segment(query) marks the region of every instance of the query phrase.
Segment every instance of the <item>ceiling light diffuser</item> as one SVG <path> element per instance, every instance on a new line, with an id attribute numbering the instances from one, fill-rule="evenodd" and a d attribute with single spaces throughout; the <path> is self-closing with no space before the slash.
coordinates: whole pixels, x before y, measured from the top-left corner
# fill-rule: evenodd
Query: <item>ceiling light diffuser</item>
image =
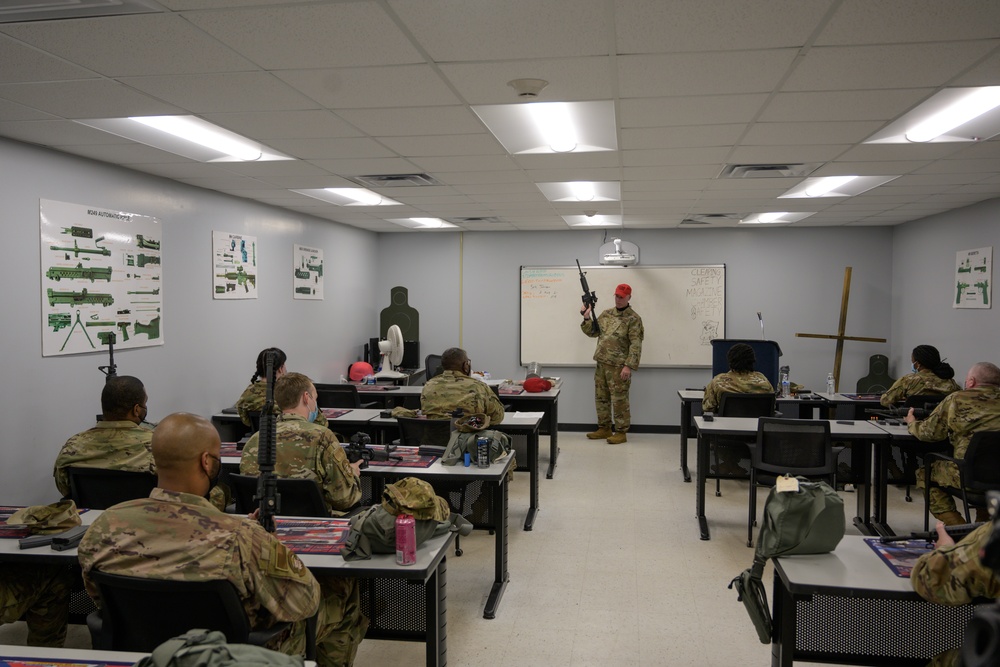
<path id="1" fill-rule="evenodd" d="M 618 181 L 597 182 L 593 181 L 571 181 L 564 182 L 537 183 L 536 185 L 543 194 L 549 201 L 558 202 L 621 201 L 621 187 Z"/>
<path id="2" fill-rule="evenodd" d="M 194 116 L 149 116 L 141 117 L 75 120 L 78 123 L 184 157 L 202 162 L 235 162 L 289 160 L 296 159 Z"/>
<path id="3" fill-rule="evenodd" d="M 897 175 L 889 176 L 835 176 L 807 178 L 777 198 L 784 198 L 848 197 L 855 196 L 900 177 Z"/>
<path id="4" fill-rule="evenodd" d="M 739 221 L 739 224 L 786 224 L 796 222 L 815 214 L 815 212 L 765 212 L 763 213 L 753 214 Z"/>
<path id="5" fill-rule="evenodd" d="M 472 106 L 473 110 L 510 154 L 532 154 L 607 151 L 618 150 L 614 105 L 612 101 L 588 101 L 584 102 L 554 102 Z"/>
<path id="6" fill-rule="evenodd" d="M 566 215 L 562 216 L 569 226 L 576 227 L 618 227 L 622 226 L 622 215 L 607 215 L 595 214 L 593 215 Z"/>
<path id="7" fill-rule="evenodd" d="M 409 228 L 422 230 L 445 229 L 458 229 L 458 226 L 447 222 L 439 218 L 421 217 L 410 217 L 412 218 L 392 219 L 388 219 L 389 222 Z"/>
<path id="8" fill-rule="evenodd" d="M 951 88 L 938 92 L 922 104 L 870 137 L 865 143 L 935 143 L 980 141 L 988 139 L 1000 133 L 1000 86 Z"/>
<path id="9" fill-rule="evenodd" d="M 296 189 L 291 191 L 342 206 L 383 206 L 402 205 L 401 203 L 364 188 L 325 188 L 321 189 Z"/>

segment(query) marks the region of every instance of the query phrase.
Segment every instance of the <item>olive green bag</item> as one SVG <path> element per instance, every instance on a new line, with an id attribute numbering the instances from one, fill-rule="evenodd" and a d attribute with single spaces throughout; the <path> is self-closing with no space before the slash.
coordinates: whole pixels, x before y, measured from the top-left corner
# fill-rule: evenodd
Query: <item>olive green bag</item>
<path id="1" fill-rule="evenodd" d="M 228 644 L 223 632 L 193 629 L 183 635 L 167 640 L 155 648 L 150 655 L 139 660 L 133 667 L 302 667 L 304 660 L 298 656 L 291 656 L 259 646 L 244 644 Z"/>

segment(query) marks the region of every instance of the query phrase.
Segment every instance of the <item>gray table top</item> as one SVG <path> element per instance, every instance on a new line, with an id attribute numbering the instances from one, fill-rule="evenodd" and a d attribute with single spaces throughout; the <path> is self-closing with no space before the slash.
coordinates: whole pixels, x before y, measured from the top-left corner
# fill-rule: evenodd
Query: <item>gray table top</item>
<path id="1" fill-rule="evenodd" d="M 717 434 L 736 434 L 747 435 L 756 433 L 757 429 L 758 418 L 724 417 L 715 417 L 713 421 L 707 423 L 702 416 L 695 416 L 694 421 L 699 431 L 710 435 Z M 837 420 L 827 420 L 830 424 L 831 437 L 854 439 L 860 438 L 871 439 L 880 439 L 890 437 L 887 432 L 875 426 L 872 422 L 860 420 L 853 420 L 848 423 L 842 423 Z"/>

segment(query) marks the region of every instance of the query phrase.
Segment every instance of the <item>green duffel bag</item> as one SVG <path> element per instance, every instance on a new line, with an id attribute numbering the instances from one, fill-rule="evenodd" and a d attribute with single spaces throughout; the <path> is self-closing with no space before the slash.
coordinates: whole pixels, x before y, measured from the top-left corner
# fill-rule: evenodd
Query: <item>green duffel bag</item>
<path id="1" fill-rule="evenodd" d="M 227 644 L 223 632 L 194 629 L 180 636 L 167 640 L 155 648 L 150 655 L 139 660 L 133 667 L 302 667 L 305 663 L 301 657 L 288 655 L 259 646 L 244 644 Z"/>

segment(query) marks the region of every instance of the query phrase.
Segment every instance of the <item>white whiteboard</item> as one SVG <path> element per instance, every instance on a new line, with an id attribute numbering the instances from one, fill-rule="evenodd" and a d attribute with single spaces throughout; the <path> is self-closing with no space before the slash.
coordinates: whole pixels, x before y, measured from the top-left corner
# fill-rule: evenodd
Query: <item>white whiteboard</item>
<path id="1" fill-rule="evenodd" d="M 643 320 L 645 334 L 640 367 L 712 367 L 712 338 L 725 338 L 725 265 L 696 266 L 608 267 L 583 267 L 591 290 L 596 291 L 598 313 L 614 306 L 614 288 L 621 283 L 627 283 L 634 289 L 630 304 Z M 580 331 L 581 286 L 577 267 L 522 267 L 520 271 L 520 364 L 538 361 L 543 365 L 571 366 L 592 365 L 596 341 Z"/>

